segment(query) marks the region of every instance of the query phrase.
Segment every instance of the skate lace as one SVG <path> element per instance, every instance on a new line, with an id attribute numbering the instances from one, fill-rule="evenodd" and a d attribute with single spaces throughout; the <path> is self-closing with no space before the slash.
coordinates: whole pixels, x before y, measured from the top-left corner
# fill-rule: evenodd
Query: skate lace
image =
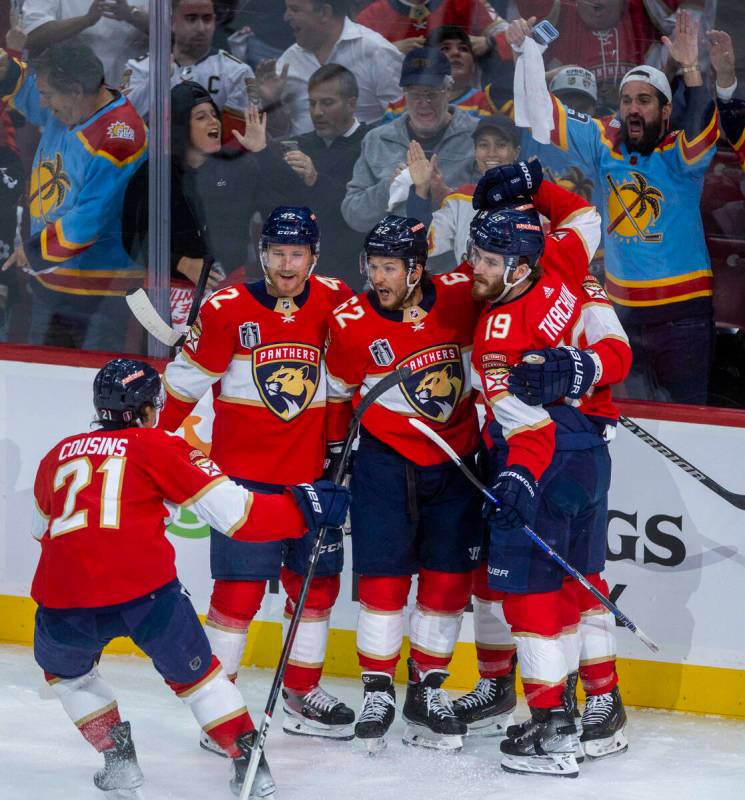
<path id="1" fill-rule="evenodd" d="M 387 710 L 390 706 L 395 706 L 395 701 L 389 692 L 382 691 L 365 692 L 363 707 L 359 716 L 358 722 L 366 722 L 379 720 L 384 717 Z"/>
<path id="2" fill-rule="evenodd" d="M 587 697 L 586 706 L 582 718 L 583 727 L 587 727 L 604 723 L 609 717 L 613 708 L 613 698 L 611 693 L 597 695 L 591 695 Z"/>
<path id="3" fill-rule="evenodd" d="M 476 708 L 483 705 L 488 705 L 492 699 L 492 680 L 482 678 L 477 685 L 472 691 L 456 700 L 455 704 L 466 709 Z"/>
<path id="4" fill-rule="evenodd" d="M 308 705 L 322 712 L 330 711 L 339 704 L 338 698 L 328 693 L 321 686 L 317 686 L 303 697 L 303 701 Z"/>
<path id="5" fill-rule="evenodd" d="M 445 690 L 427 687 L 426 694 L 426 701 L 427 711 L 442 719 L 443 718 L 454 716 L 453 706 L 451 701 Z"/>

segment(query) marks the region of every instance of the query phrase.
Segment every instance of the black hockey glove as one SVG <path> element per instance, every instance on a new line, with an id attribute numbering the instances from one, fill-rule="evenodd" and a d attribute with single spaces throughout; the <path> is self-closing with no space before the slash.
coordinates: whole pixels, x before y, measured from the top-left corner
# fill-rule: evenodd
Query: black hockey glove
<path id="1" fill-rule="evenodd" d="M 477 185 L 472 198 L 473 208 L 477 210 L 484 208 L 498 208 L 519 198 L 528 198 L 537 192 L 543 179 L 542 167 L 538 159 L 528 161 L 521 161 L 487 170 Z"/>
<path id="2" fill-rule="evenodd" d="M 535 504 L 537 483 L 530 471 L 524 467 L 516 465 L 505 468 L 498 476 L 491 493 L 499 503 L 498 507 L 487 498 L 484 506 L 485 515 L 494 527 L 501 531 L 509 531 L 521 528 L 525 525 L 532 526 L 535 515 Z"/>
<path id="3" fill-rule="evenodd" d="M 559 347 L 527 352 L 523 357 L 523 361 L 512 368 L 508 381 L 509 391 L 528 405 L 544 405 L 566 397 L 572 399 L 582 398 L 601 376 L 602 370 L 599 361 L 594 360 L 589 352 L 572 347 Z"/>
<path id="4" fill-rule="evenodd" d="M 339 467 L 343 450 L 343 442 L 328 442 L 323 466 L 323 479 L 331 481 L 336 477 L 336 473 Z"/>
<path id="5" fill-rule="evenodd" d="M 310 484 L 302 484 L 290 487 L 297 504 L 304 516 L 309 530 L 316 532 L 320 527 L 341 528 L 345 521 L 351 497 L 349 490 L 344 487 L 327 480 L 320 480 Z"/>

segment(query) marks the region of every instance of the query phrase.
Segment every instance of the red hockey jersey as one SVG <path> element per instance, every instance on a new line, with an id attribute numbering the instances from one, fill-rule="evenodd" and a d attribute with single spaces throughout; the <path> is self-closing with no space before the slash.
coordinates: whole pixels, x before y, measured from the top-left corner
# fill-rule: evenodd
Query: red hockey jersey
<path id="1" fill-rule="evenodd" d="M 528 406 L 510 393 L 507 384 L 510 368 L 521 360 L 525 351 L 569 345 L 584 349 L 592 346 L 602 365 L 602 376 L 597 385 L 578 401 L 565 401 L 587 415 L 606 421 L 618 419 L 618 412 L 611 399 L 610 384 L 623 380 L 631 364 L 631 353 L 625 333 L 604 291 L 595 277 L 588 273 L 589 262 L 600 240 L 600 218 L 596 209 L 576 195 L 544 180 L 534 199 L 537 210 L 550 220 L 552 233 L 546 237 L 545 250 L 539 261 L 544 274 L 516 299 L 487 307 L 477 323 L 473 353 L 474 385 L 480 388 L 509 447 L 507 463 L 526 466 L 538 480 L 551 461 L 555 447 L 555 425 L 548 411 L 542 406 Z"/>
<path id="2" fill-rule="evenodd" d="M 205 521 L 238 540 L 264 541 L 302 535 L 306 528 L 304 518 L 289 493 L 281 495 L 255 495 L 229 480 L 209 458 L 179 437 L 153 428 L 131 428 L 78 434 L 62 440 L 44 457 L 37 472 L 34 489 L 36 505 L 31 533 L 41 541 L 41 555 L 30 590 L 34 601 L 48 608 L 91 608 L 123 603 L 144 595 L 176 578 L 175 551 L 165 535 L 165 524 L 171 512 L 166 504 L 187 507 Z"/>
<path id="3" fill-rule="evenodd" d="M 481 306 L 471 298 L 472 272 L 467 263 L 457 271 L 433 276 L 424 289 L 424 296 L 420 305 L 391 313 L 380 308 L 373 293 L 356 295 L 334 311 L 327 357 L 329 398 L 334 416 L 330 436 L 342 439 L 351 410 L 348 400 L 355 406 L 371 388 L 394 368 L 408 365 L 412 370 L 411 377 L 383 394 L 365 414 L 362 424 L 370 433 L 416 464 L 424 466 L 444 463 L 443 452 L 408 424 L 408 418 L 416 417 L 437 430 L 458 453 L 468 454 L 478 446 L 478 426 L 471 383 L 470 364 L 474 328 Z"/>
<path id="4" fill-rule="evenodd" d="M 158 425 L 174 431 L 206 391 L 216 384 L 211 457 L 231 476 L 273 484 L 302 483 L 320 477 L 326 446 L 326 370 L 323 355 L 331 311 L 353 293 L 342 280 L 311 275 L 302 294 L 295 298 L 270 297 L 263 281 L 230 286 L 214 293 L 204 304 L 180 354 L 166 368 L 164 376 L 167 400 Z"/>
<path id="5" fill-rule="evenodd" d="M 475 35 L 483 35 L 485 30 L 491 27 L 496 21 L 496 14 L 484 0 L 432 0 L 419 4 L 406 4 L 393 0 L 375 0 L 357 15 L 356 22 L 376 31 L 392 42 L 426 35 L 431 31 L 443 25 L 455 25 L 465 28 L 468 33 Z"/>

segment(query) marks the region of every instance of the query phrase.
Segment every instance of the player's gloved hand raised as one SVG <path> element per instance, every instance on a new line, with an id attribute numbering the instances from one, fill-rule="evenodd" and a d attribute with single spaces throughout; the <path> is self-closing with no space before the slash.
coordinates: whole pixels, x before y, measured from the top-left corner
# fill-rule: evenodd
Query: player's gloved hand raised
<path id="1" fill-rule="evenodd" d="M 583 397 L 594 384 L 600 379 L 602 372 L 600 361 L 593 358 L 589 351 L 584 351 L 571 346 L 530 351 L 523 356 L 523 361 L 512 368 L 508 381 L 509 391 L 528 405 L 542 405 L 556 401 L 564 397 L 575 399 Z"/>
<path id="2" fill-rule="evenodd" d="M 299 508 L 305 517 L 309 530 L 315 531 L 322 527 L 339 528 L 344 524 L 351 498 L 351 494 L 347 488 L 326 480 L 320 480 L 310 484 L 303 484 L 289 487 Z"/>
<path id="3" fill-rule="evenodd" d="M 527 468 L 517 465 L 506 467 L 499 475 L 490 493 L 500 502 L 498 506 L 487 499 L 484 505 L 485 516 L 494 527 L 501 531 L 508 531 L 517 529 L 527 525 L 532 527 L 535 515 L 535 504 L 537 483 L 532 474 Z"/>
<path id="4" fill-rule="evenodd" d="M 343 442 L 328 442 L 323 465 L 323 478 L 326 480 L 334 480 L 340 465 L 343 449 Z"/>
<path id="5" fill-rule="evenodd" d="M 543 179 L 543 173 L 541 163 L 536 159 L 529 161 L 520 161 L 487 170 L 478 183 L 474 192 L 472 202 L 474 209 L 478 210 L 484 208 L 496 208 L 520 198 L 528 198 L 537 192 Z"/>

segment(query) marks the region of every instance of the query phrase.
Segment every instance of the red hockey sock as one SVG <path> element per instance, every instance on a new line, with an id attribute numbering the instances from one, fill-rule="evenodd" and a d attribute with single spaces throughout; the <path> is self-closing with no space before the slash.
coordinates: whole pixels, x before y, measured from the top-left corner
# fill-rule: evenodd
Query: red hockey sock
<path id="1" fill-rule="evenodd" d="M 85 739 L 99 752 L 112 748 L 116 745 L 110 736 L 110 732 L 113 727 L 121 723 L 118 706 L 101 714 L 78 725 L 78 728 Z"/>
<path id="2" fill-rule="evenodd" d="M 520 595 L 508 594 L 504 602 L 504 611 L 517 643 L 518 658 L 526 700 L 529 706 L 539 708 L 554 708 L 562 705 L 562 694 L 566 683 L 567 667 L 562 645 L 560 640 L 561 624 L 559 605 L 559 591 L 545 593 Z"/>

